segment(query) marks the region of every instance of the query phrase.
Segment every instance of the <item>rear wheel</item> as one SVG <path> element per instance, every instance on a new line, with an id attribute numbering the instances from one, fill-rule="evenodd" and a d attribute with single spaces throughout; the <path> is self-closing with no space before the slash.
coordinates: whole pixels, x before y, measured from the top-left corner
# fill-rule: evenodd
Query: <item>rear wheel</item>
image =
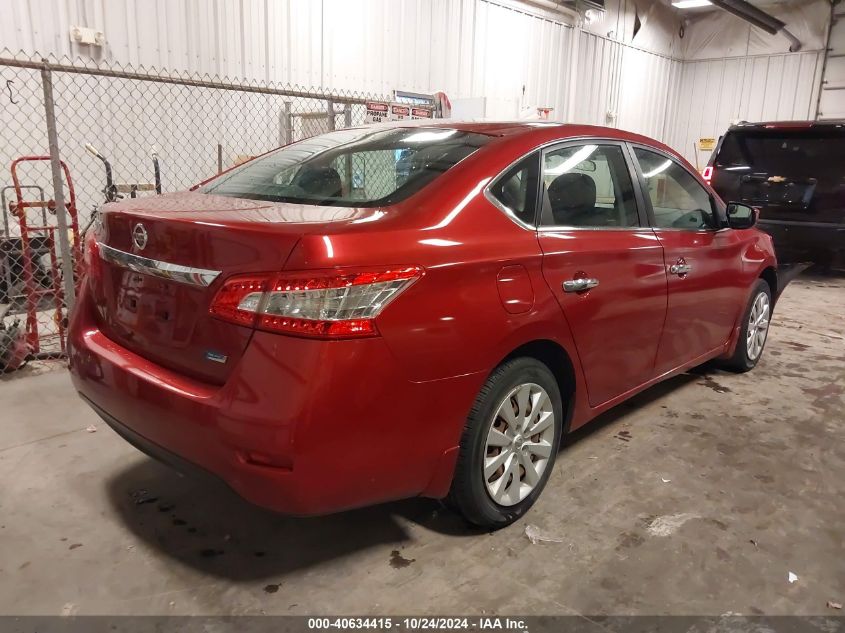
<path id="1" fill-rule="evenodd" d="M 489 528 L 504 527 L 521 517 L 536 501 L 550 476 L 559 445 L 563 422 L 561 395 L 555 378 L 546 365 L 535 359 L 523 357 L 508 361 L 495 370 L 482 388 L 471 411 L 462 437 L 458 461 L 448 501 L 472 523 Z"/>
<path id="2" fill-rule="evenodd" d="M 754 368 L 762 356 L 763 350 L 766 342 L 771 314 L 772 300 L 771 291 L 767 282 L 760 278 L 755 285 L 746 309 L 740 334 L 733 357 L 726 364 L 728 368 L 740 372 L 745 372 Z"/>

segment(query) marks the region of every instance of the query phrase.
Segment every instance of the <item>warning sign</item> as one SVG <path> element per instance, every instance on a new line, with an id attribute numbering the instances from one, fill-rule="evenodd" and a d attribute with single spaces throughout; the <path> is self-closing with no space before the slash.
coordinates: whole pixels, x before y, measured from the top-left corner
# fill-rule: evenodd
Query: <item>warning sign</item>
<path id="1" fill-rule="evenodd" d="M 702 151 L 713 151 L 716 146 L 716 139 L 712 138 L 699 138 L 699 149 Z"/>
<path id="2" fill-rule="evenodd" d="M 384 102 L 366 102 L 366 109 L 365 122 L 366 124 L 379 123 L 389 120 L 389 104 Z"/>
<path id="3" fill-rule="evenodd" d="M 366 110 L 365 123 L 368 124 L 380 123 L 388 121 L 400 121 L 410 119 L 432 119 L 434 115 L 433 108 L 422 106 L 415 106 L 399 103 L 375 102 L 365 102 Z"/>
<path id="4" fill-rule="evenodd" d="M 433 109 L 426 107 L 413 107 L 411 110 L 411 118 L 416 120 L 417 119 L 433 119 Z"/>
<path id="5" fill-rule="evenodd" d="M 405 105 L 397 104 L 391 104 L 390 109 L 390 120 L 403 120 L 407 119 L 410 115 L 410 107 Z"/>

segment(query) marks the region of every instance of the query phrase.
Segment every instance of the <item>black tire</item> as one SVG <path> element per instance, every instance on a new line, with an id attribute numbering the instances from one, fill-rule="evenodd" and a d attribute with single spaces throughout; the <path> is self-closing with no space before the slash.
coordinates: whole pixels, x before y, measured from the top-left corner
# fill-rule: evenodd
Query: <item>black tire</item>
<path id="1" fill-rule="evenodd" d="M 456 468 L 450 491 L 446 501 L 447 506 L 457 510 L 471 523 L 485 528 L 494 529 L 505 527 L 520 518 L 535 502 L 541 493 L 552 471 L 560 443 L 563 425 L 563 409 L 560 391 L 554 376 L 547 366 L 534 358 L 521 357 L 507 361 L 494 370 L 480 391 L 469 415 L 461 440 Z M 483 472 L 483 467 L 488 433 L 500 406 L 508 394 L 517 387 L 527 383 L 535 383 L 548 393 L 554 417 L 554 433 L 550 455 L 543 472 L 533 490 L 523 499 L 514 505 L 501 505 L 495 502 L 488 491 Z"/>
<path id="2" fill-rule="evenodd" d="M 744 373 L 754 368 L 762 357 L 765 347 L 765 340 L 762 348 L 755 358 L 749 358 L 747 339 L 750 324 L 749 319 L 754 305 L 760 295 L 765 293 L 769 307 L 769 320 L 771 319 L 772 303 L 772 294 L 768 282 L 759 278 L 753 287 L 746 309 L 743 314 L 740 332 L 735 351 L 732 357 L 723 364 L 725 368 L 738 373 Z"/>

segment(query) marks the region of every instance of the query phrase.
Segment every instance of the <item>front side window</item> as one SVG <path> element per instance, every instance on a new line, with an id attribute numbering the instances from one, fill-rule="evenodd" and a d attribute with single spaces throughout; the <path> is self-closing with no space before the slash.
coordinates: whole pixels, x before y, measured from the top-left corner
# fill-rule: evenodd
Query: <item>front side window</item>
<path id="1" fill-rule="evenodd" d="M 640 226 L 632 181 L 622 149 L 617 145 L 583 144 L 547 151 L 543 158 L 543 225 L 595 228 L 615 228 Z"/>
<path id="2" fill-rule="evenodd" d="M 537 193 L 538 186 L 537 177 L 539 159 L 537 152 L 519 162 L 499 178 L 490 188 L 490 192 L 499 203 L 506 208 L 508 212 L 525 224 L 534 225 Z"/>
<path id="3" fill-rule="evenodd" d="M 213 180 L 200 190 L 204 193 L 265 201 L 337 206 L 378 206 L 396 203 L 417 192 L 443 173 L 487 143 L 490 138 L 485 135 L 441 128 L 394 128 L 381 130 L 365 129 L 343 130 L 307 139 L 282 148 L 245 164 Z"/>
<path id="4" fill-rule="evenodd" d="M 634 151 L 640 165 L 654 213 L 654 226 L 660 228 L 705 229 L 715 227 L 711 197 L 704 187 L 685 169 L 681 165 L 661 154 L 636 147 Z"/>

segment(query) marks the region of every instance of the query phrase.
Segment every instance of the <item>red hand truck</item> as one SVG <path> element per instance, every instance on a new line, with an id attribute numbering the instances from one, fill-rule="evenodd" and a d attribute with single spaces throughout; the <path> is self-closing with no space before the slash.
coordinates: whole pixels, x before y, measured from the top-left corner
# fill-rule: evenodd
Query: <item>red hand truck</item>
<path id="1" fill-rule="evenodd" d="M 45 222 L 28 224 L 27 209 L 35 208 L 46 209 L 55 216 L 56 210 L 56 200 L 23 200 L 23 188 L 18 177 L 18 166 L 25 162 L 51 161 L 50 156 L 25 156 L 12 161 L 11 174 L 17 201 L 10 203 L 10 212 L 18 218 L 20 227 L 23 272 L 26 297 L 26 341 L 33 358 L 61 357 L 66 354 L 65 332 L 67 321 L 66 309 L 59 256 L 57 249 L 58 226 Z M 81 251 L 75 193 L 70 173 L 65 161 L 60 161 L 67 185 L 68 199 L 65 205 L 67 211 L 71 245 L 70 253 L 62 253 L 63 257 L 72 257 L 73 262 L 80 262 Z M 42 304 L 52 298 L 56 332 L 47 336 L 58 336 L 60 352 L 41 352 L 42 340 L 39 331 L 38 312 Z M 37 283 L 34 275 L 35 265 L 33 260 L 34 250 L 31 246 L 33 239 L 41 237 L 47 246 L 50 258 L 51 288 Z"/>

